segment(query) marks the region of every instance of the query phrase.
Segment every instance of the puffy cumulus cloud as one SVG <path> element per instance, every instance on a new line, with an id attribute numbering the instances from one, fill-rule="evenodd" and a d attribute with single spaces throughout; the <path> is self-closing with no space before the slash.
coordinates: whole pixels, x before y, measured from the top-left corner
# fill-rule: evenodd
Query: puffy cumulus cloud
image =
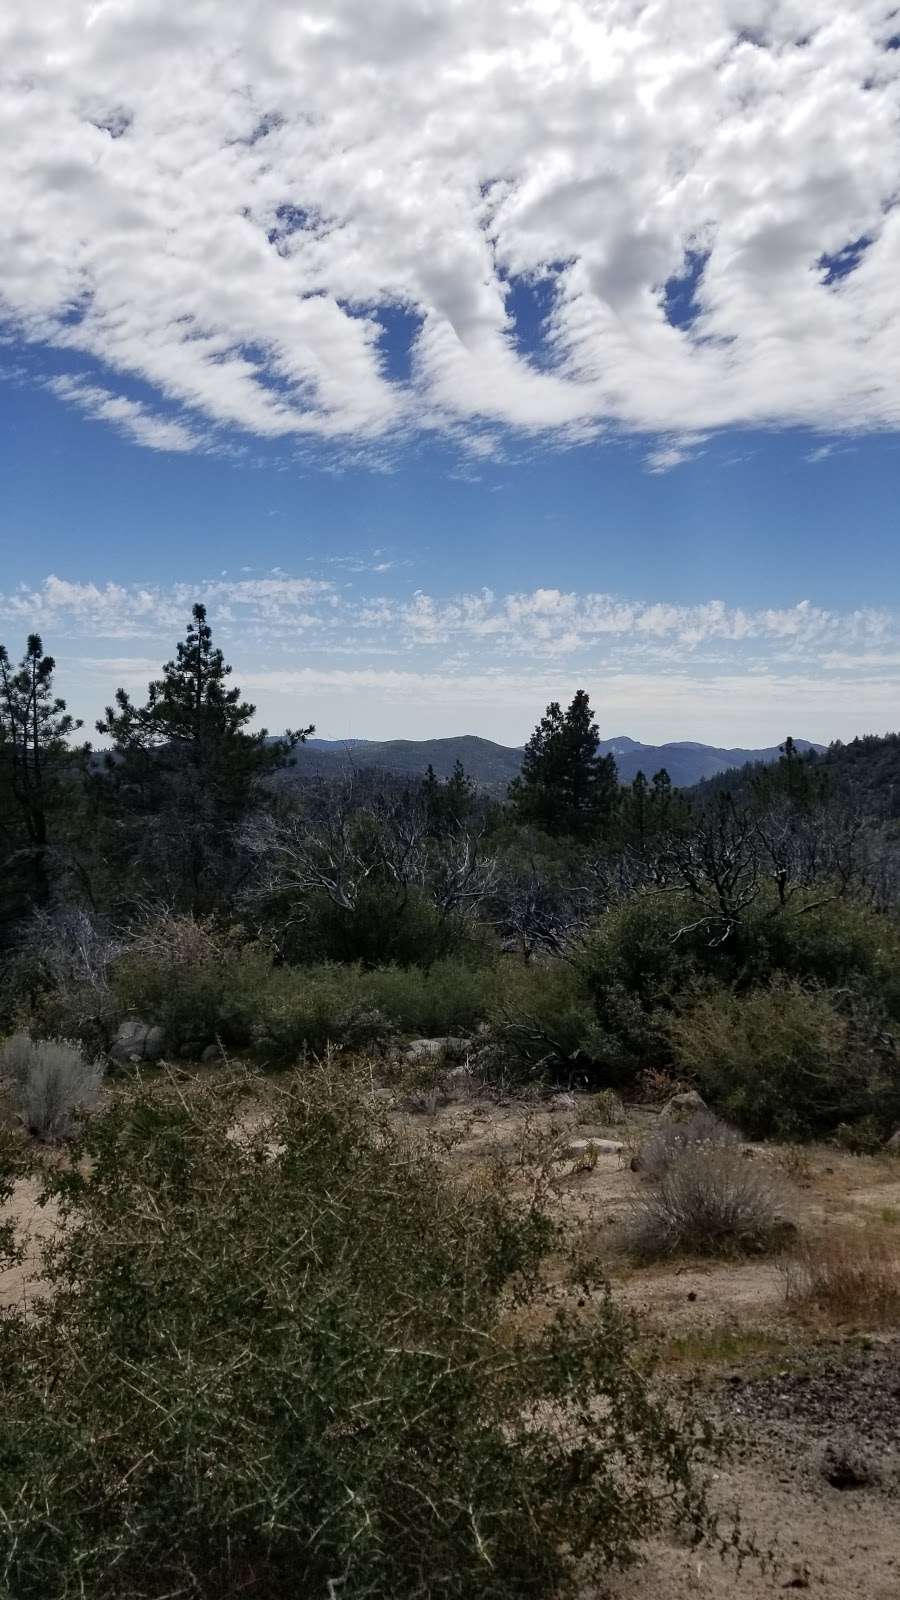
<path id="1" fill-rule="evenodd" d="M 34 589 L 25 585 L 0 596 L 0 616 L 25 628 L 56 631 L 61 637 L 156 638 L 184 628 L 195 602 L 205 603 L 225 627 L 235 630 L 287 625 L 295 629 L 319 624 L 322 616 L 338 602 L 332 585 L 324 580 L 273 574 L 265 577 L 203 580 L 191 584 L 179 582 L 167 586 L 70 581 L 51 575 Z"/>
<path id="2" fill-rule="evenodd" d="M 142 0 L 7 0 L 0 16 L 0 310 L 16 332 L 150 385 L 166 412 L 138 405 L 91 381 L 58 392 L 152 448 L 208 449 L 209 431 L 225 425 L 265 439 L 375 441 L 421 428 L 481 439 L 492 426 L 580 439 L 610 425 L 662 435 L 649 469 L 676 466 L 704 431 L 732 424 L 797 424 L 837 431 L 900 424 L 900 207 L 900 53 L 890 0 L 521 0 L 385 0 L 376 8 L 351 0 L 194 0 L 181 6 Z"/>
<path id="3" fill-rule="evenodd" d="M 217 629 L 227 641 L 254 640 L 284 658 L 301 650 L 339 654 L 390 653 L 490 664 L 497 659 L 563 661 L 591 651 L 615 667 L 636 659 L 655 660 L 662 670 L 680 660 L 721 662 L 725 658 L 752 668 L 772 662 L 868 663 L 900 648 L 900 617 L 870 608 L 840 613 L 801 602 L 776 608 L 748 609 L 726 606 L 720 599 L 686 606 L 551 588 L 499 595 L 487 588 L 447 599 L 426 594 L 366 596 L 322 577 L 296 577 L 277 569 L 260 576 L 219 577 L 162 586 L 74 581 L 51 575 L 38 585 L 0 593 L 0 620 L 62 638 L 167 639 L 182 630 L 195 600 L 204 602 Z"/>
<path id="4" fill-rule="evenodd" d="M 720 744 L 770 745 L 790 727 L 799 736 L 825 740 L 892 725 L 900 686 L 900 615 L 872 610 L 832 611 L 803 602 L 762 609 L 731 607 L 719 600 L 681 605 L 546 588 L 500 596 L 487 589 L 446 599 L 422 593 L 367 596 L 317 576 L 297 577 L 277 570 L 166 585 L 98 583 L 56 577 L 0 594 L 0 635 L 14 656 L 27 631 L 39 630 L 58 661 L 59 688 L 88 726 L 119 684 L 139 693 L 171 655 L 196 599 L 206 602 L 217 641 L 225 647 L 238 681 L 259 705 L 259 720 L 269 726 L 295 725 L 302 709 L 326 736 L 422 737 L 470 731 L 511 743 L 524 737 L 550 699 L 566 700 L 581 683 L 590 690 L 605 735 L 626 732 L 653 742 L 682 736 Z"/>

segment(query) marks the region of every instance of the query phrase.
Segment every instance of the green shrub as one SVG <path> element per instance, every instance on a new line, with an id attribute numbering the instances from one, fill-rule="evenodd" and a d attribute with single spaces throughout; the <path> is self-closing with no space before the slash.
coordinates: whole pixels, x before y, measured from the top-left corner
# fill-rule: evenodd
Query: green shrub
<path id="1" fill-rule="evenodd" d="M 751 925 L 762 950 L 752 977 L 759 980 L 779 971 L 829 987 L 852 985 L 876 995 L 889 1014 L 900 1018 L 900 933 L 895 922 L 871 907 L 850 898 L 836 897 L 817 905 L 822 893 L 810 890 L 792 900 L 786 913 L 774 913 L 771 901 L 758 902 Z"/>
<path id="2" fill-rule="evenodd" d="M 275 1103 L 270 1120 L 233 1133 L 244 1084 L 209 1087 L 190 1098 L 166 1082 L 135 1089 L 89 1124 L 71 1166 L 50 1176 L 64 1226 L 48 1263 L 52 1290 L 35 1318 L 10 1324 L 0 1429 L 0 1592 L 25 1600 L 157 1600 L 177 1594 L 204 1600 L 340 1595 L 346 1600 L 518 1600 L 578 1594 L 673 1516 L 681 1531 L 699 1538 L 713 1529 L 698 1461 L 701 1430 L 690 1412 L 670 1410 L 633 1358 L 631 1327 L 595 1282 L 579 1279 L 579 1293 L 593 1296 L 590 1317 L 560 1307 L 551 1317 L 534 1315 L 548 1290 L 540 1264 L 557 1235 L 538 1204 L 523 1208 L 501 1167 L 467 1183 L 454 1182 L 424 1145 L 404 1142 L 360 1085 L 313 1071 L 296 1077 Z"/>
<path id="3" fill-rule="evenodd" d="M 388 1036 L 392 1028 L 373 1003 L 368 980 L 360 965 L 323 964 L 315 967 L 281 968 L 269 972 L 253 1003 L 253 1041 L 262 1059 L 271 1064 L 290 1065 L 306 1054 L 321 1055 L 332 1045 L 352 1050 L 371 1046 Z"/>
<path id="4" fill-rule="evenodd" d="M 14 1194 L 16 1181 L 27 1174 L 30 1164 L 27 1158 L 21 1134 L 0 1122 L 0 1275 L 24 1259 L 24 1245 L 14 1216 L 5 1214 L 7 1204 Z M 0 1305 L 0 1341 L 3 1337 L 6 1324 L 9 1319 L 8 1309 Z M 5 1353 L 0 1342 L 0 1373 L 4 1370 Z"/>
<path id="5" fill-rule="evenodd" d="M 365 987 L 373 1005 L 401 1032 L 437 1036 L 473 1029 L 485 1017 L 494 980 L 490 968 L 473 965 L 456 957 L 444 957 L 427 969 L 391 966 L 378 968 L 367 974 Z"/>
<path id="6" fill-rule="evenodd" d="M 113 964 L 112 988 L 120 1015 L 132 1012 L 163 1026 L 169 1050 L 182 1046 L 199 1048 L 217 1038 L 227 1047 L 242 1048 L 251 1041 L 260 989 L 268 982 L 272 959 L 265 947 L 242 944 L 238 935 L 230 938 L 208 923 L 186 916 L 159 918 L 130 941 L 125 953 Z"/>
<path id="7" fill-rule="evenodd" d="M 692 920 L 692 909 L 684 896 L 646 892 L 637 895 L 606 912 L 581 943 L 577 961 L 587 989 L 594 998 L 599 1013 L 604 1014 L 611 996 L 634 996 L 644 1012 L 650 1012 L 694 980 L 703 967 L 705 945 L 693 935 L 679 932 Z M 724 958 L 710 954 L 710 960 L 725 966 Z"/>
<path id="8" fill-rule="evenodd" d="M 829 893 L 826 886 L 796 894 L 782 908 L 773 889 L 764 888 L 726 933 L 714 906 L 685 893 L 644 891 L 606 913 L 583 942 L 580 959 L 586 980 L 599 994 L 618 985 L 650 1009 L 702 976 L 745 986 L 758 984 L 781 972 L 832 987 L 863 978 L 882 994 L 890 1010 L 900 1001 L 900 932 L 889 918 L 856 900 Z"/>
<path id="9" fill-rule="evenodd" d="M 850 1153 L 859 1155 L 874 1154 L 881 1150 L 884 1144 L 884 1125 L 874 1116 L 870 1114 L 860 1118 L 854 1122 L 840 1122 L 833 1133 L 837 1144 Z"/>
<path id="10" fill-rule="evenodd" d="M 891 1016 L 900 1016 L 900 933 L 888 918 L 857 901 L 828 894 L 826 888 L 795 895 L 782 908 L 773 889 L 764 888 L 733 925 L 724 928 L 715 906 L 686 893 L 643 891 L 606 913 L 582 941 L 575 957 L 604 1031 L 619 1042 L 622 1054 L 646 1065 L 647 1058 L 669 1059 L 670 1036 L 666 1016 L 682 1004 L 685 992 L 702 985 L 727 985 L 742 993 L 782 975 L 828 987 L 849 985 L 871 996 Z"/>
<path id="11" fill-rule="evenodd" d="M 724 988 L 703 995 L 667 1023 L 676 1065 L 695 1081 L 707 1099 L 752 1135 L 803 1138 L 832 1131 L 839 1122 L 855 1122 L 872 1114 L 887 1127 L 900 1113 L 900 1075 L 893 1052 L 883 1047 L 863 1029 L 856 1027 L 846 997 L 807 988 L 795 980 L 782 979 L 742 996 Z"/>
<path id="12" fill-rule="evenodd" d="M 525 963 L 509 957 L 497 966 L 487 1020 L 493 1036 L 504 1044 L 509 1054 L 527 1067 L 549 1054 L 568 1057 L 578 1050 L 589 1050 L 597 1035 L 597 1022 L 591 999 L 578 972 L 567 962 L 553 960 Z"/>
<path id="13" fill-rule="evenodd" d="M 352 908 L 339 907 L 324 895 L 310 898 L 303 915 L 285 937 L 285 950 L 289 960 L 314 964 L 326 961 L 345 963 L 361 962 L 371 967 L 391 964 L 426 967 L 448 956 L 473 951 L 475 958 L 491 937 L 465 917 L 442 914 L 425 894 L 413 888 L 398 889 L 394 884 L 381 882 L 364 887 Z"/>

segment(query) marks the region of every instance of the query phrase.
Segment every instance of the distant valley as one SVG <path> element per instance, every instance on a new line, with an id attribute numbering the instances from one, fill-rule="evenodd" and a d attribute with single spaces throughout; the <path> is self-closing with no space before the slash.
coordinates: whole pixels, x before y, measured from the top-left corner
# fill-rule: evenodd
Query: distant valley
<path id="1" fill-rule="evenodd" d="M 313 738 L 296 751 L 295 775 L 333 777 L 348 766 L 375 769 L 413 778 L 422 777 L 430 764 L 439 778 L 448 778 L 459 760 L 469 776 L 486 790 L 501 793 L 519 773 L 523 752 L 521 747 L 509 747 L 472 735 L 419 741 L 406 740 L 372 741 L 357 739 L 335 741 Z M 677 787 L 688 787 L 727 770 L 756 762 L 770 763 L 778 758 L 779 746 L 756 749 L 714 747 L 690 741 L 676 741 L 658 745 L 645 744 L 623 735 L 601 742 L 601 752 L 614 754 L 621 782 L 631 782 L 640 770 L 649 778 L 663 767 Z M 797 750 L 824 750 L 824 746 L 797 739 Z"/>

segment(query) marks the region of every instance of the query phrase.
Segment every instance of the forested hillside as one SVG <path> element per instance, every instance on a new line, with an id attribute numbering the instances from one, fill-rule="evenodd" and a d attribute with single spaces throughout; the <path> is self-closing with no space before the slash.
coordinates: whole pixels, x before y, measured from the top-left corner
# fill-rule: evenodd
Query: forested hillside
<path id="1" fill-rule="evenodd" d="M 523 750 L 469 735 L 421 741 L 397 740 L 382 742 L 354 739 L 344 742 L 312 739 L 296 752 L 291 772 L 298 776 L 336 776 L 350 768 L 368 767 L 393 774 L 422 777 L 430 766 L 439 778 L 449 778 L 459 761 L 471 778 L 485 790 L 501 797 L 521 769 Z M 601 754 L 614 756 L 620 781 L 629 783 L 642 771 L 646 776 L 664 767 L 675 785 L 686 788 L 708 777 L 748 763 L 770 763 L 778 760 L 779 746 L 759 750 L 724 749 L 691 742 L 675 742 L 651 746 L 624 736 L 600 740 L 598 748 Z M 795 741 L 799 750 L 822 749 L 802 740 Z"/>
<path id="2" fill-rule="evenodd" d="M 662 768 L 623 783 L 584 690 L 545 708 L 506 785 L 475 783 L 458 754 L 498 751 L 485 741 L 449 741 L 455 764 L 396 772 L 360 762 L 303 772 L 311 723 L 274 740 L 259 730 L 197 604 L 185 636 L 141 699 L 119 690 L 96 724 L 106 752 L 81 747 L 41 639 L 29 637 L 20 665 L 0 652 L 0 1203 L 0 1290 L 11 1275 L 19 1298 L 0 1306 L 0 1589 L 19 1600 L 89 1593 L 101 1600 L 330 1593 L 335 1572 L 356 1574 L 355 1594 L 397 1600 L 578 1596 L 637 1555 L 638 1532 L 750 1554 L 755 1546 L 710 1501 L 708 1469 L 722 1460 L 721 1402 L 655 1384 L 653 1340 L 620 1303 L 632 1282 L 686 1304 L 685 1262 L 742 1317 L 730 1280 L 782 1261 L 791 1326 L 865 1307 L 866 1326 L 890 1326 L 900 1307 L 900 1265 L 889 1239 L 857 1229 L 848 1246 L 832 1228 L 837 1160 L 871 1164 L 845 1181 L 852 1206 L 890 1191 L 900 1115 L 900 864 L 893 792 L 900 739 L 862 740 L 817 756 L 786 740 L 777 757 L 687 792 Z M 747 1350 L 728 1323 L 704 1335 L 714 1354 Z M 43 1252 L 20 1224 L 39 1209 L 51 1247 Z M 829 1409 L 842 1404 L 842 1374 L 825 1390 Z M 782 1349 L 769 1327 L 754 1335 L 763 1351 Z"/>

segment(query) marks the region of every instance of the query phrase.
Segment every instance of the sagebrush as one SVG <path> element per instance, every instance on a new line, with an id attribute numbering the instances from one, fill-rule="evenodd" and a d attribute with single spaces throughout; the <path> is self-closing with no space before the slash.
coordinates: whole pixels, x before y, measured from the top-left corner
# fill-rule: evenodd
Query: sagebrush
<path id="1" fill-rule="evenodd" d="M 677 1255 L 734 1256 L 764 1252 L 783 1242 L 791 1227 L 778 1180 L 766 1163 L 747 1159 L 738 1146 L 695 1143 L 686 1145 L 666 1166 L 658 1183 L 648 1188 L 635 1202 L 629 1233 L 631 1248 L 640 1260 L 660 1259 Z"/>
<path id="2" fill-rule="evenodd" d="M 740 1143 L 740 1134 L 711 1112 L 701 1110 L 682 1121 L 674 1118 L 660 1120 L 640 1146 L 634 1161 L 635 1168 L 655 1180 L 662 1178 L 676 1160 L 692 1147 L 699 1146 L 704 1149 L 717 1148 L 731 1148 Z"/>
<path id="3" fill-rule="evenodd" d="M 71 1134 L 76 1111 L 90 1109 L 96 1104 L 103 1078 L 103 1064 L 99 1061 L 90 1061 L 77 1043 L 63 1039 L 33 1040 L 23 1034 L 17 1034 L 0 1047 L 0 1067 L 15 1077 L 17 1109 L 26 1129 L 37 1138 L 48 1142 L 62 1139 Z"/>

